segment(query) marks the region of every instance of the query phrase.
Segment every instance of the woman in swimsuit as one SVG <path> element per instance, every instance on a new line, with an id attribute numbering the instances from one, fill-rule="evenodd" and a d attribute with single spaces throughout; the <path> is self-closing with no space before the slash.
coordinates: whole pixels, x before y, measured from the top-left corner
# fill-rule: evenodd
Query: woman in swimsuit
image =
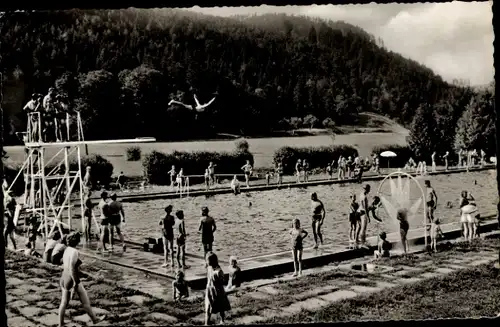
<path id="1" fill-rule="evenodd" d="M 474 217 L 477 213 L 477 208 L 474 197 L 466 191 L 462 191 L 461 195 L 460 206 L 461 219 L 460 220 L 463 230 L 465 240 L 471 240 L 476 232 L 476 222 Z"/>
<path id="2" fill-rule="evenodd" d="M 186 269 L 190 267 L 185 264 L 186 248 L 186 234 L 184 218 L 184 211 L 180 210 L 176 212 L 176 216 L 179 221 L 179 227 L 178 231 L 179 233 L 177 237 L 177 259 L 178 267 L 181 268 Z"/>
<path id="3" fill-rule="evenodd" d="M 322 246 L 323 244 L 323 239 L 321 231 L 321 227 L 324 221 L 326 213 L 323 203 L 319 200 L 316 193 L 312 193 L 311 196 L 312 221 L 312 227 L 315 244 L 314 249 L 316 249 L 319 247 L 318 238 Z"/>
<path id="4" fill-rule="evenodd" d="M 252 172 L 253 168 L 251 165 L 249 160 L 247 160 L 245 165 L 241 168 L 244 172 L 245 176 L 246 187 L 249 188 L 249 182 L 250 176 Z"/>
<path id="5" fill-rule="evenodd" d="M 62 293 L 62 297 L 59 309 L 59 326 L 62 327 L 64 324 L 64 315 L 68 304 L 70 300 L 70 292 L 74 291 L 78 294 L 84 309 L 94 323 L 104 320 L 104 316 L 98 319 L 92 310 L 87 293 L 80 281 L 79 271 L 79 267 L 82 263 L 79 257 L 79 252 L 75 247 L 80 243 L 80 233 L 73 233 L 68 236 L 68 248 L 64 251 L 63 260 L 63 271 L 60 283 Z"/>
<path id="6" fill-rule="evenodd" d="M 300 183 L 300 180 L 302 168 L 302 164 L 301 159 L 298 159 L 296 164 L 295 166 L 295 170 L 297 179 L 297 183 Z"/>
<path id="7" fill-rule="evenodd" d="M 351 200 L 349 214 L 350 227 L 349 240 L 351 242 L 355 242 L 356 238 L 357 238 L 356 231 L 358 230 L 357 226 L 359 221 L 359 205 L 356 201 L 356 195 L 353 194 L 350 196 Z"/>
<path id="8" fill-rule="evenodd" d="M 428 223 L 427 221 L 428 226 L 427 229 L 430 230 L 431 225 L 434 219 L 434 211 L 436 210 L 437 206 L 437 195 L 435 191 L 431 186 L 430 180 L 426 180 L 424 183 L 426 188 L 427 198 L 427 217 Z"/>
<path id="9" fill-rule="evenodd" d="M 209 169 L 207 169 L 205 170 L 204 179 L 206 191 L 209 191 L 210 187 L 210 174 Z"/>
<path id="10" fill-rule="evenodd" d="M 308 162 L 304 159 L 303 161 L 303 165 L 302 166 L 304 178 L 304 182 L 308 182 L 309 168 L 310 167 Z"/>
<path id="11" fill-rule="evenodd" d="M 292 250 L 294 262 L 294 273 L 292 276 L 294 277 L 302 275 L 302 263 L 303 243 L 303 239 L 307 237 L 308 232 L 301 228 L 299 219 L 295 218 L 293 221 L 292 229 L 290 233 L 292 240 Z"/>

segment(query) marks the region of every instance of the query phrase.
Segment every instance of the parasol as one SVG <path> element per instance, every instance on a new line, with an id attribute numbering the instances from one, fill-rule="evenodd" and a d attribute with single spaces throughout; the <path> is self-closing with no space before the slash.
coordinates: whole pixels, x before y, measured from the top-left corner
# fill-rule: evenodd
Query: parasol
<path id="1" fill-rule="evenodd" d="M 391 151 L 385 151 L 380 154 L 381 157 L 391 158 L 394 157 L 397 157 L 396 153 L 395 153 Z M 390 168 L 390 163 L 389 165 L 390 160 L 388 160 L 388 168 Z"/>

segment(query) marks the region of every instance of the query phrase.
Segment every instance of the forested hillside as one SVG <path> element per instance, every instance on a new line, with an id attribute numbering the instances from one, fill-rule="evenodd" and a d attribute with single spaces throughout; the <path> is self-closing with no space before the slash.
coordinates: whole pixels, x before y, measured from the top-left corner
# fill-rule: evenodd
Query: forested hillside
<path id="1" fill-rule="evenodd" d="M 355 122 L 358 111 L 371 111 L 383 114 L 409 127 L 417 108 L 422 105 L 443 108 L 452 113 L 453 127 L 473 95 L 470 89 L 449 85 L 427 68 L 381 47 L 381 43 L 360 28 L 341 22 L 333 22 L 281 15 L 224 18 L 200 15 L 181 10 L 165 9 L 123 10 L 76 10 L 60 12 L 28 12 L 7 13 L 0 20 L 0 65 L 8 77 L 4 84 L 6 129 L 12 132 L 24 129 L 24 118 L 20 110 L 32 92 L 46 93 L 49 87 L 55 85 L 59 92 L 66 93 L 74 107 L 82 112 L 87 138 L 154 136 L 161 140 L 184 139 L 188 137 L 203 137 L 218 132 L 252 135 L 288 128 L 307 116 L 314 117 L 313 122 L 338 125 Z M 203 113 L 197 115 L 183 108 L 167 105 L 171 98 L 192 103 L 194 92 L 203 103 L 217 95 L 216 101 Z"/>

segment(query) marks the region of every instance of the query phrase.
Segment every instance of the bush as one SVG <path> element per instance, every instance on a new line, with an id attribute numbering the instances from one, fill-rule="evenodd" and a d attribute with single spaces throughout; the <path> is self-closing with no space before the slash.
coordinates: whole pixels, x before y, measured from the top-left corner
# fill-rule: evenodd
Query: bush
<path id="1" fill-rule="evenodd" d="M 307 147 L 304 148 L 284 147 L 277 150 L 274 154 L 273 163 L 283 162 L 284 174 L 293 174 L 295 170 L 295 165 L 298 159 L 306 159 L 308 162 L 311 170 L 317 168 L 325 168 L 327 164 L 332 162 L 332 160 L 337 161 L 341 155 L 345 157 L 351 156 L 354 157 L 358 155 L 358 151 L 353 147 L 345 145 L 338 146 Z"/>
<path id="2" fill-rule="evenodd" d="M 85 175 L 87 166 L 91 166 L 91 180 L 93 185 L 97 185 L 97 180 L 103 186 L 108 186 L 111 181 L 111 177 L 113 173 L 113 165 L 106 159 L 99 155 L 94 154 L 92 155 L 82 157 L 81 162 L 81 166 L 82 180 Z M 4 173 L 8 183 L 12 183 L 17 174 L 23 166 L 20 164 L 18 165 L 4 165 Z M 25 187 L 23 175 L 21 174 L 12 188 L 13 195 L 20 196 L 24 193 L 24 187 Z M 73 157 L 69 163 L 71 171 L 78 171 L 78 162 Z M 49 188 L 55 187 L 58 181 L 54 179 L 46 181 Z M 55 165 L 51 165 L 45 169 L 46 175 L 55 168 Z M 74 191 L 78 190 L 79 185 L 75 184 Z"/>
<path id="3" fill-rule="evenodd" d="M 126 149 L 126 155 L 127 161 L 139 161 L 141 158 L 141 148 L 137 146 L 133 146 L 135 147 L 130 147 Z"/>
<path id="4" fill-rule="evenodd" d="M 180 152 L 176 151 L 172 153 L 167 154 L 155 151 L 145 156 L 143 160 L 143 167 L 144 175 L 150 184 L 163 185 L 169 185 L 170 179 L 168 172 L 173 164 L 178 172 L 182 167 L 185 175 L 203 175 L 210 162 L 216 163 L 216 173 L 227 174 L 231 174 L 242 173 L 241 168 L 248 159 L 253 166 L 254 160 L 253 155 L 247 151 L 221 152 L 222 153 L 201 151 L 195 152 Z"/>
<path id="5" fill-rule="evenodd" d="M 325 128 L 329 128 L 330 129 L 335 128 L 335 122 L 329 117 L 325 118 L 322 122 L 322 126 Z"/>
<path id="6" fill-rule="evenodd" d="M 375 146 L 372 150 L 372 154 L 376 154 L 381 155 L 379 154 L 385 151 L 390 151 L 394 152 L 397 156 L 391 158 L 379 157 L 380 167 L 383 168 L 387 168 L 388 166 L 392 168 L 403 168 L 407 163 L 411 156 L 416 162 L 418 164 L 417 158 L 416 158 L 414 153 L 408 145 L 403 145 L 389 144 L 385 145 Z"/>
<path id="7" fill-rule="evenodd" d="M 235 141 L 236 152 L 249 152 L 249 144 L 247 140 L 243 138 Z"/>

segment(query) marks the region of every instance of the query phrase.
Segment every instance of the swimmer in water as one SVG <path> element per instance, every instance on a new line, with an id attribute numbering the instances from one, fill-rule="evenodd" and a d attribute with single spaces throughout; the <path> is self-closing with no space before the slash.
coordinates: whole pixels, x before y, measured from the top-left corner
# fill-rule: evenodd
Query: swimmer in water
<path id="1" fill-rule="evenodd" d="M 294 270 L 293 277 L 300 276 L 302 275 L 302 261 L 303 245 L 303 241 L 308 235 L 307 231 L 301 228 L 300 221 L 299 219 L 295 218 L 293 221 L 292 229 L 290 233 L 292 240 L 292 250 L 294 262 Z"/>
<path id="2" fill-rule="evenodd" d="M 426 201 L 427 201 L 426 205 L 427 211 L 426 216 L 427 218 L 428 230 L 430 230 L 430 226 L 432 223 L 434 219 L 434 211 L 436 211 L 438 198 L 436 193 L 434 189 L 432 188 L 431 183 L 429 180 L 425 180 L 424 185 L 425 183 L 426 191 Z"/>
<path id="3" fill-rule="evenodd" d="M 79 268 L 82 263 L 79 257 L 79 252 L 76 248 L 80 241 L 80 233 L 71 233 L 68 237 L 68 247 L 64 252 L 62 260 L 63 266 L 63 270 L 60 282 L 62 293 L 61 303 L 59 309 L 59 325 L 60 327 L 64 326 L 64 317 L 66 308 L 70 300 L 70 292 L 76 292 L 78 295 L 85 311 L 90 317 L 94 324 L 105 319 L 105 315 L 98 318 L 94 313 L 91 307 L 88 295 L 80 280 Z"/>
<path id="4" fill-rule="evenodd" d="M 247 160 L 245 165 L 240 168 L 244 171 L 245 177 L 246 187 L 249 188 L 249 183 L 250 177 L 252 173 L 253 168 L 251 165 L 249 160 Z"/>
<path id="5" fill-rule="evenodd" d="M 316 249 L 319 247 L 318 240 L 320 241 L 321 245 L 323 245 L 323 239 L 321 231 L 322 226 L 325 218 L 326 212 L 323 204 L 318 198 L 317 193 L 312 193 L 311 196 L 312 221 L 312 227 L 315 244 L 314 249 Z"/>

